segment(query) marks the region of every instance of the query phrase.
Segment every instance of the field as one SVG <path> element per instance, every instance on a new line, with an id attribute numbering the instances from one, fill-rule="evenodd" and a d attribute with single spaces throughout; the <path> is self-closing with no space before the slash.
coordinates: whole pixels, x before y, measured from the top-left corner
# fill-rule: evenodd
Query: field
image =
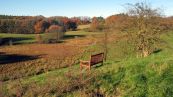
<path id="1" fill-rule="evenodd" d="M 160 45 L 160 50 L 156 52 L 148 57 L 144 58 L 136 58 L 134 53 L 130 44 L 126 42 L 126 35 L 123 33 L 116 34 L 118 33 L 109 34 L 112 36 L 108 41 L 108 59 L 103 66 L 100 65 L 94 66 L 89 74 L 86 70 L 80 71 L 79 66 L 79 60 L 88 60 L 90 55 L 98 53 L 103 51 L 102 37 L 104 36 L 104 32 L 87 32 L 80 30 L 76 31 L 67 32 L 65 38 L 63 42 L 58 44 L 29 44 L 35 41 L 34 35 L 11 35 L 1 34 L 1 37 L 23 37 L 31 39 L 29 40 L 22 40 L 17 42 L 24 44 L 23 45 L 17 44 L 19 45 L 4 46 L 0 47 L 1 59 L 0 65 L 1 95 L 4 96 L 14 96 L 21 95 L 25 97 L 43 96 L 48 97 L 56 96 L 79 97 L 98 96 L 102 97 L 107 96 L 123 97 L 121 96 L 130 97 L 171 97 L 173 94 L 173 87 L 172 83 L 173 77 L 173 68 L 172 64 L 173 60 L 173 55 L 172 50 L 173 46 L 173 33 L 169 32 L 161 35 L 163 41 Z"/>
<path id="2" fill-rule="evenodd" d="M 1 75 L 0 79 L 3 80 L 16 79 L 21 77 L 34 75 L 54 69 L 65 67 L 66 67 L 75 63 L 78 61 L 84 51 L 82 48 L 92 43 L 92 40 L 90 41 L 87 39 L 90 38 L 90 34 L 88 34 L 85 32 L 81 32 L 77 31 L 75 32 L 67 32 L 65 38 L 62 43 L 56 44 L 40 44 L 34 43 L 36 44 L 32 44 L 30 43 L 35 41 L 34 35 L 23 35 L 13 34 L 9 35 L 1 34 L 3 38 L 4 37 L 13 37 L 17 39 L 23 37 L 21 38 L 26 38 L 31 39 L 27 42 L 22 40 L 20 40 L 15 43 L 20 43 L 24 44 L 22 45 L 2 46 L 0 49 L 1 49 L 1 57 L 0 57 L 2 61 L 0 63 L 2 64 L 1 67 Z M 87 38 L 82 39 L 80 38 L 82 37 L 86 37 Z M 92 35 L 99 34 L 97 33 L 93 33 L 95 34 L 91 34 Z M 14 72 L 9 72 L 9 71 L 13 71 Z M 13 67 L 10 66 L 14 65 L 13 66 Z"/>
<path id="3" fill-rule="evenodd" d="M 48 0 L 43 1 L 37 0 L 29 0 L 26 2 L 15 2 L 15 0 L 9 2 L 5 0 L 1 2 L 0 10 L 0 97 L 173 97 L 173 16 L 171 12 L 173 1 L 169 0 L 163 2 L 156 0 L 130 0 L 114 0 L 110 1 L 100 0 L 90 0 L 82 1 L 78 0 L 74 1 L 56 0 L 52 1 Z"/>

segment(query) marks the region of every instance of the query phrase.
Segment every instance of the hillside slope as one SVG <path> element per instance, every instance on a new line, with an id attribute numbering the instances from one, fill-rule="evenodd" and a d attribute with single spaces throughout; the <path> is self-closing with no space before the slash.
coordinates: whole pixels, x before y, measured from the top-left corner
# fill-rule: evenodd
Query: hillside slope
<path id="1" fill-rule="evenodd" d="M 120 52 L 123 46 L 127 48 L 126 44 L 121 41 L 120 42 L 112 43 L 108 46 L 110 46 L 108 57 L 109 61 L 105 62 L 103 66 L 98 65 L 98 66 L 92 68 L 90 75 L 88 72 L 82 71 L 82 75 L 79 71 L 79 64 L 73 66 L 68 68 L 64 68 L 44 73 L 45 74 L 36 75 L 15 80 L 11 80 L 3 83 L 2 88 L 3 95 L 12 96 L 17 94 L 21 95 L 25 97 L 32 96 L 44 96 L 48 97 L 57 96 L 82 97 L 94 96 L 98 96 L 105 97 L 103 96 L 112 97 L 110 96 L 117 97 L 173 97 L 173 86 L 172 82 L 173 78 L 173 51 L 172 53 L 173 45 L 173 32 L 168 33 L 164 34 L 160 37 L 164 40 L 160 45 L 160 50 L 159 50 L 148 57 L 144 58 L 136 58 L 133 56 L 133 52 L 124 51 Z M 100 48 L 98 45 L 87 48 L 87 50 L 96 51 Z M 87 59 L 90 53 L 86 52 L 83 59 Z"/>

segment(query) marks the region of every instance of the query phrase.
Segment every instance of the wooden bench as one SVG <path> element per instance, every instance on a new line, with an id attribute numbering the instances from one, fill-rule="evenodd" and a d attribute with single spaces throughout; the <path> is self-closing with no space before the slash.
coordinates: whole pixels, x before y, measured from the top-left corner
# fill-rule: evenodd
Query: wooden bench
<path id="1" fill-rule="evenodd" d="M 81 59 L 80 64 L 80 69 L 82 70 L 83 67 L 85 67 L 90 70 L 91 70 L 91 66 L 95 65 L 99 63 L 102 63 L 103 65 L 104 53 L 98 53 L 100 54 L 91 55 L 90 60 L 88 61 L 82 61 Z"/>

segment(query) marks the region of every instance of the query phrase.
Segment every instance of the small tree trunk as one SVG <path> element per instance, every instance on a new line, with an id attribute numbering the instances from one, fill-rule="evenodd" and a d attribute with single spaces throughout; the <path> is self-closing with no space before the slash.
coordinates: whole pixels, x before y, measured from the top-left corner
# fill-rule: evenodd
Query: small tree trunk
<path id="1" fill-rule="evenodd" d="M 108 49 L 108 32 L 106 30 L 104 36 L 104 42 L 103 40 L 104 44 L 103 43 L 104 50 L 104 59 L 106 63 L 107 59 Z"/>

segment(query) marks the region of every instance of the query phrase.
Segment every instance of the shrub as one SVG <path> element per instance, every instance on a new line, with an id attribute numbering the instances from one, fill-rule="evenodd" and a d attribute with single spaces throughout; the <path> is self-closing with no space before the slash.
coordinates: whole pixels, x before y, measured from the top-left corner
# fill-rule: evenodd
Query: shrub
<path id="1" fill-rule="evenodd" d="M 69 30 L 76 31 L 77 27 L 77 23 L 73 21 L 68 21 L 66 24 L 66 29 Z"/>
<path id="2" fill-rule="evenodd" d="M 114 32 L 115 30 L 118 31 L 124 31 L 127 26 L 128 24 L 129 26 L 129 22 L 130 18 L 128 15 L 122 13 L 122 14 L 113 15 L 108 17 L 107 19 L 106 17 L 105 23 L 106 29 L 107 27 L 110 31 Z"/>
<path id="3" fill-rule="evenodd" d="M 94 17 L 92 20 L 91 26 L 90 27 L 90 31 L 100 31 L 104 30 L 104 22 L 105 22 L 104 18 L 100 17 Z"/>
<path id="4" fill-rule="evenodd" d="M 65 30 L 64 27 L 62 27 L 55 25 L 50 26 L 48 29 L 47 29 L 45 34 L 43 38 L 43 42 L 46 43 L 54 43 L 61 42 L 59 41 L 63 38 Z"/>

